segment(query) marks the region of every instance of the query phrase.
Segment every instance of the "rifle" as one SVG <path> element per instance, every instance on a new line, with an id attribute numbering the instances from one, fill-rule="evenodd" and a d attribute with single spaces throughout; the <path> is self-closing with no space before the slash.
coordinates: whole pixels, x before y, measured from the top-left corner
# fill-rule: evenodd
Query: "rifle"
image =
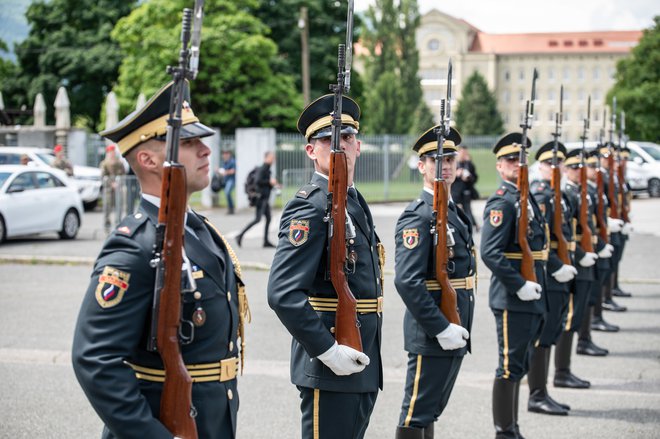
<path id="1" fill-rule="evenodd" d="M 597 149 L 597 170 L 596 179 L 598 199 L 597 206 L 597 221 L 598 233 L 600 237 L 605 243 L 609 242 L 607 225 L 605 221 L 605 209 L 603 173 L 600 164 L 601 155 L 600 150 L 604 145 L 604 141 L 606 118 L 606 108 L 603 109 L 603 125 L 599 134 L 599 145 Z"/>
<path id="2" fill-rule="evenodd" d="M 533 74 L 531 96 L 531 100 L 526 100 L 526 109 L 525 116 L 520 126 L 522 129 L 522 135 L 519 166 L 520 168 L 517 183 L 520 194 L 518 209 L 517 240 L 522 252 L 521 269 L 521 276 L 528 281 L 537 282 L 533 256 L 527 238 L 527 234 L 529 226 L 528 206 L 529 200 L 529 181 L 527 159 L 527 131 L 531 128 L 531 124 L 534 114 L 534 102 L 536 94 L 536 81 L 539 76 L 535 67 Z"/>
<path id="3" fill-rule="evenodd" d="M 617 156 L 617 173 L 619 184 L 621 197 L 620 200 L 621 207 L 620 208 L 620 213 L 621 219 L 628 224 L 630 221 L 628 213 L 629 213 L 629 208 L 626 191 L 625 190 L 625 162 L 621 157 L 621 151 L 624 145 L 623 141 L 627 141 L 625 134 L 625 112 L 621 111 L 619 130 L 618 134 L 620 150 Z"/>
<path id="4" fill-rule="evenodd" d="M 447 268 L 451 249 L 453 242 L 448 242 L 448 216 L 449 186 L 442 176 L 443 156 L 443 147 L 445 139 L 450 135 L 451 109 L 452 63 L 450 58 L 448 67 L 447 90 L 447 97 L 441 101 L 440 124 L 434 131 L 437 136 L 437 148 L 435 156 L 435 169 L 433 211 L 431 229 L 434 239 L 435 276 L 441 287 L 441 295 L 440 308 L 442 313 L 450 323 L 461 325 L 460 318 L 457 308 L 457 294 L 450 282 Z"/>
<path id="5" fill-rule="evenodd" d="M 609 173 L 608 186 L 608 197 L 610 205 L 610 217 L 614 219 L 620 219 L 617 196 L 614 179 L 615 177 L 614 161 L 613 138 L 613 134 L 616 123 L 616 97 L 614 97 L 610 124 L 608 150 L 608 168 Z"/>
<path id="6" fill-rule="evenodd" d="M 341 148 L 342 103 L 343 95 L 350 91 L 350 68 L 352 48 L 353 0 L 349 0 L 347 17 L 346 44 L 340 44 L 338 48 L 338 64 L 337 83 L 329 86 L 334 95 L 334 102 L 332 118 L 331 150 L 326 214 L 325 220 L 328 224 L 329 241 L 328 245 L 330 278 L 338 299 L 335 321 L 337 343 L 362 351 L 362 345 L 357 314 L 357 302 L 347 282 L 346 271 L 355 271 L 355 256 L 353 252 L 347 255 L 347 244 L 355 238 L 355 231 L 347 216 L 346 204 L 347 200 L 348 172 L 345 152 Z"/>
<path id="7" fill-rule="evenodd" d="M 195 289 L 195 283 L 188 263 L 186 287 L 182 288 L 182 281 L 184 220 L 187 202 L 187 194 L 185 168 L 178 161 L 178 153 L 184 97 L 188 87 L 187 80 L 196 77 L 196 59 L 189 66 L 191 52 L 190 43 L 197 54 L 199 50 L 203 0 L 195 0 L 195 31 L 191 44 L 191 24 L 193 11 L 187 8 L 183 10 L 182 31 L 181 37 L 182 47 L 179 54 L 179 65 L 175 67 L 167 66 L 167 72 L 173 76 L 173 82 L 166 139 L 167 156 L 164 164 L 154 258 L 150 264 L 156 268 L 156 275 L 148 349 L 153 352 L 158 352 L 163 362 L 165 373 L 161 397 L 159 419 L 174 436 L 186 439 L 197 439 L 197 430 L 195 420 L 196 411 L 192 403 L 192 381 L 182 357 L 180 345 L 190 344 L 194 337 L 194 325 L 182 317 L 182 294 Z M 184 323 L 189 329 L 187 334 L 183 331 Z"/>
<path id="8" fill-rule="evenodd" d="M 559 138 L 561 135 L 561 130 L 563 111 L 563 85 L 561 85 L 560 92 L 560 103 L 559 112 L 555 113 L 556 128 L 553 134 L 554 140 L 552 162 L 552 171 L 551 186 L 554 192 L 553 233 L 557 242 L 557 254 L 561 262 L 567 265 L 571 265 L 571 261 L 568 248 L 568 244 L 562 230 L 563 217 L 562 206 L 561 175 L 557 159 Z"/>
<path id="9" fill-rule="evenodd" d="M 590 121 L 590 95 L 588 101 L 588 107 L 587 116 L 584 120 L 582 140 L 582 150 L 580 168 L 580 199 L 579 224 L 581 228 L 582 236 L 580 242 L 582 249 L 586 252 L 594 253 L 594 251 L 590 226 L 588 221 L 589 215 L 588 208 L 589 210 L 587 187 L 588 183 L 587 176 L 587 172 L 585 163 L 586 149 L 586 142 Z"/>

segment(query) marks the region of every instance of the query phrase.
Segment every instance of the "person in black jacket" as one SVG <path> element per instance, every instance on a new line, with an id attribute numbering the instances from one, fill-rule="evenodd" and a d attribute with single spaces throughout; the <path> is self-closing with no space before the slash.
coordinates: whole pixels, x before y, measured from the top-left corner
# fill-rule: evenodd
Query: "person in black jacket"
<path id="1" fill-rule="evenodd" d="M 262 165 L 257 172 L 257 190 L 259 197 L 255 205 L 256 211 L 255 219 L 244 227 L 236 238 L 239 247 L 241 247 L 243 238 L 246 232 L 261 221 L 261 217 L 265 216 L 266 220 L 264 234 L 263 247 L 270 248 L 275 247 L 268 239 L 268 232 L 271 219 L 270 196 L 272 188 L 278 186 L 277 180 L 271 177 L 271 167 L 275 160 L 275 152 L 269 151 L 264 154 L 264 160 Z"/>
<path id="2" fill-rule="evenodd" d="M 460 207 L 470 220 L 471 224 L 475 229 L 479 229 L 471 210 L 471 201 L 480 197 L 475 187 L 478 177 L 476 170 L 466 146 L 461 145 L 458 150 L 457 161 L 457 167 L 456 180 L 451 186 L 451 193 L 453 201 Z"/>

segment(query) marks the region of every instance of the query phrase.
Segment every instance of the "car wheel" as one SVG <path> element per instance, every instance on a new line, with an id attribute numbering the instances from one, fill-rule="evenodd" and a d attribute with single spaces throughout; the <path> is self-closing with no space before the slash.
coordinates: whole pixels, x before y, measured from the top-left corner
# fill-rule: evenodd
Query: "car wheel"
<path id="1" fill-rule="evenodd" d="M 62 229 L 59 233 L 60 238 L 65 239 L 74 239 L 79 231 L 80 225 L 80 221 L 79 217 L 77 213 L 74 209 L 69 209 L 65 215 L 63 221 Z"/>
<path id="2" fill-rule="evenodd" d="M 2 216 L 0 216 L 0 243 L 4 242 L 6 234 L 5 222 Z"/>
<path id="3" fill-rule="evenodd" d="M 87 211 L 92 211 L 97 207 L 99 200 L 98 199 L 91 201 L 87 202 L 83 202 L 84 209 Z"/>
<path id="4" fill-rule="evenodd" d="M 648 192 L 651 197 L 660 197 L 660 180 L 653 178 L 655 179 L 650 179 L 648 182 Z"/>

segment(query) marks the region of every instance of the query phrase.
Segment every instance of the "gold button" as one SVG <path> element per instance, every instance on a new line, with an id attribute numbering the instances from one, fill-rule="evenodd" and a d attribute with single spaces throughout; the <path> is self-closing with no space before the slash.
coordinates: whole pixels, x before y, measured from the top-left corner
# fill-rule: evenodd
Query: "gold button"
<path id="1" fill-rule="evenodd" d="M 195 291 L 194 294 L 194 299 L 197 300 L 201 299 L 202 296 L 200 292 L 199 291 Z"/>
<path id="2" fill-rule="evenodd" d="M 330 330 L 330 332 L 334 334 L 336 330 L 335 327 L 331 327 Z"/>
<path id="3" fill-rule="evenodd" d="M 232 351 L 233 351 L 234 346 L 233 341 L 230 341 L 229 346 L 229 350 Z"/>
<path id="4" fill-rule="evenodd" d="M 227 292 L 227 300 L 230 301 L 231 301 L 231 292 Z"/>
<path id="5" fill-rule="evenodd" d="M 228 389 L 227 394 L 228 399 L 231 400 L 233 399 L 233 393 L 231 389 Z"/>

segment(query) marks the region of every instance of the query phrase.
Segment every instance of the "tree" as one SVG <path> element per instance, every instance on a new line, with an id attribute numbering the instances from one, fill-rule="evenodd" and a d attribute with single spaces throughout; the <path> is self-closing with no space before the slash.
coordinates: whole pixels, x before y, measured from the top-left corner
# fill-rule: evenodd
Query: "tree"
<path id="1" fill-rule="evenodd" d="M 420 22 L 417 0 L 376 0 L 374 5 L 370 6 L 366 14 L 366 23 L 362 40 L 369 53 L 367 60 L 366 82 L 373 85 L 371 89 L 366 91 L 364 125 L 368 133 L 412 133 L 415 126 L 414 116 L 423 99 L 421 86 L 418 74 L 419 55 L 416 46 L 415 32 Z"/>
<path id="2" fill-rule="evenodd" d="M 14 63 L 7 59 L 0 57 L 0 85 L 6 81 L 15 76 L 16 69 L 16 65 Z M 0 40 L 0 53 L 8 53 L 9 51 L 7 44 L 4 41 Z"/>
<path id="3" fill-rule="evenodd" d="M 497 109 L 497 104 L 495 96 L 488 88 L 486 81 L 478 71 L 474 71 L 467 80 L 461 94 L 461 98 L 454 113 L 455 117 L 456 125 L 460 132 L 465 135 L 494 135 L 501 134 L 504 130 L 502 117 Z"/>
<path id="4" fill-rule="evenodd" d="M 259 4 L 256 0 L 237 2 L 226 0 L 206 1 L 202 36 L 199 75 L 191 84 L 193 105 L 196 113 L 206 124 L 219 127 L 227 133 L 238 127 L 259 126 L 293 130 L 302 104 L 291 76 L 274 73 L 273 66 L 276 60 L 277 46 L 267 35 L 268 28 L 249 12 Z M 131 111 L 140 92 L 150 95 L 171 79 L 164 66 L 176 64 L 180 47 L 181 11 L 189 2 L 182 0 L 153 0 L 142 4 L 117 24 L 112 34 L 126 55 L 120 67 L 119 81 L 114 88 L 123 114 Z"/>
<path id="5" fill-rule="evenodd" d="M 279 52 L 277 63 L 273 65 L 277 72 L 291 75 L 295 80 L 297 90 L 302 90 L 301 34 L 299 27 L 300 10 L 302 6 L 308 7 L 310 67 L 310 91 L 312 100 L 329 92 L 328 85 L 336 82 L 337 68 L 337 53 L 338 45 L 345 42 L 347 9 L 346 2 L 319 0 L 262 0 L 254 13 L 271 29 L 270 37 L 278 44 Z M 363 90 L 360 75 L 353 69 L 351 76 L 351 88 L 350 95 L 360 103 Z M 354 15 L 354 42 L 359 39 L 361 23 L 359 15 Z"/>
<path id="6" fill-rule="evenodd" d="M 660 137 L 660 79 L 660 72 L 658 68 L 660 64 L 660 16 L 655 16 L 653 27 L 645 30 L 637 46 L 632 49 L 630 56 L 621 60 L 617 63 L 616 82 L 613 87 L 608 93 L 608 102 L 612 102 L 612 98 L 616 95 L 618 108 L 624 110 L 626 114 L 626 132 L 633 139 L 639 140 L 658 141 Z"/>
<path id="7" fill-rule="evenodd" d="M 43 93 L 46 102 L 53 103 L 59 86 L 66 86 L 71 106 L 71 116 L 75 124 L 93 128 L 97 125 L 104 95 L 116 78 L 121 55 L 118 45 L 110 40 L 110 32 L 119 18 L 129 13 L 136 0 L 119 2 L 108 0 L 81 0 L 74 2 L 67 0 L 38 0 L 29 5 L 26 15 L 30 28 L 29 36 L 15 47 L 18 63 L 17 75 L 6 79 L 2 88 L 10 91 L 9 96 L 14 106 L 26 105 L 30 109 L 37 93 Z M 54 116 L 52 110 L 48 115 L 48 120 L 52 123 Z"/>

